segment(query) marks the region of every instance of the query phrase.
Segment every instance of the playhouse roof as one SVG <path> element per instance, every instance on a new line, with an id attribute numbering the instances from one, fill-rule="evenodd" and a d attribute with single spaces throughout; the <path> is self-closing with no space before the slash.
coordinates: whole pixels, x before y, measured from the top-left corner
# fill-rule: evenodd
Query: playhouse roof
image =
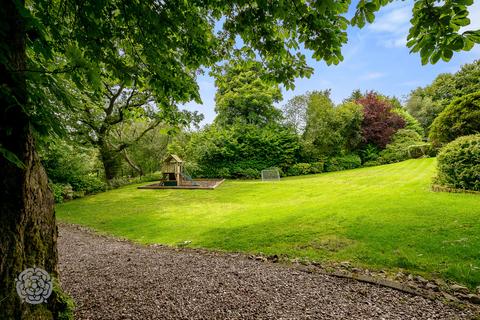
<path id="1" fill-rule="evenodd" d="M 176 161 L 175 162 L 179 163 L 183 163 L 183 160 L 181 158 L 174 154 L 172 154 L 168 156 L 165 160 L 165 162 L 171 162 L 172 159 Z"/>

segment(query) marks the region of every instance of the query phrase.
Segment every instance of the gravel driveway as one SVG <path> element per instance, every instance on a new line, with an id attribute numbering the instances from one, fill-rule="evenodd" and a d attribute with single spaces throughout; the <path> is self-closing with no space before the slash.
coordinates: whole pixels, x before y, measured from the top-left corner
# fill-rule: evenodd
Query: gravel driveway
<path id="1" fill-rule="evenodd" d="M 61 225 L 59 243 L 60 269 L 62 286 L 73 296 L 77 304 L 76 319 L 300 319 L 470 319 L 472 315 L 445 304 L 385 288 L 352 280 L 305 272 L 280 264 L 266 263 L 249 259 L 242 255 L 213 253 L 191 250 L 176 250 L 171 248 L 142 246 L 108 237 L 99 236 L 72 226 Z"/>

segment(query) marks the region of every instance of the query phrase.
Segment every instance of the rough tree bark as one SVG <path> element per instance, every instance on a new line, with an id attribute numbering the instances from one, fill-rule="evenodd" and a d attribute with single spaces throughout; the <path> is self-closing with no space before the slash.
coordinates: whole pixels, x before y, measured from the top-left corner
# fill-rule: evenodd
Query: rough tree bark
<path id="1" fill-rule="evenodd" d="M 49 189 L 46 174 L 36 153 L 34 140 L 28 116 L 25 111 L 27 100 L 26 80 L 24 73 L 18 70 L 25 70 L 26 60 L 24 22 L 13 1 L 2 1 L 0 39 L 2 55 L 7 57 L 7 61 L 0 61 L 0 147 L 3 151 L 0 155 L 0 319 L 47 319 L 56 318 L 62 307 L 59 303 L 59 293 L 56 289 L 46 304 L 34 305 L 22 303 L 16 292 L 15 279 L 22 270 L 36 266 L 44 269 L 52 276 L 57 277 L 57 230 L 55 220 L 53 195 Z M 11 159 L 14 154 L 25 166 L 18 166 L 5 158 L 7 149 Z"/>

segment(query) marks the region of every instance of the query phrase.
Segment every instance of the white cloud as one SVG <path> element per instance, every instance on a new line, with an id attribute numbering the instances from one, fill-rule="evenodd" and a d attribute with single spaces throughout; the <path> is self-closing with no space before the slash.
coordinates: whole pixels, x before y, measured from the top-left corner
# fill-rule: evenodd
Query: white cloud
<path id="1" fill-rule="evenodd" d="M 388 7 L 388 6 L 381 10 L 373 24 L 370 25 L 368 29 L 370 31 L 371 35 L 377 38 L 377 43 L 387 48 L 394 48 L 405 47 L 408 32 L 410 25 L 412 3 L 408 2 L 403 4 L 400 6 Z"/>
<path id="2" fill-rule="evenodd" d="M 386 47 L 388 48 L 392 48 L 405 47 L 406 45 L 406 35 L 403 35 L 397 38 L 387 39 L 380 40 L 380 43 Z"/>
<path id="3" fill-rule="evenodd" d="M 371 80 L 378 79 L 386 76 L 384 75 L 386 74 L 379 72 L 371 72 L 366 74 L 361 77 L 361 80 Z"/>
<path id="4" fill-rule="evenodd" d="M 394 9 L 387 12 L 378 16 L 374 23 L 369 26 L 369 29 L 375 32 L 382 33 L 392 33 L 396 34 L 403 33 L 408 29 L 409 21 L 411 17 L 411 10 L 410 6 L 405 6 L 403 7 Z"/>

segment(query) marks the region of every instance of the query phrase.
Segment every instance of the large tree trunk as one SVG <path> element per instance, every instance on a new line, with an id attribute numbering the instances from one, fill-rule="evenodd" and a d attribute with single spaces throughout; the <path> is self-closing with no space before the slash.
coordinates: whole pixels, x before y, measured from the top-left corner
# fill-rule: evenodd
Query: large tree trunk
<path id="1" fill-rule="evenodd" d="M 26 66 L 24 21 L 18 12 L 13 0 L 2 2 L 0 42 L 2 46 L 0 54 L 8 59 L 0 62 L 0 146 L 1 150 L 0 157 L 0 319 L 54 319 L 62 307 L 59 303 L 59 293 L 56 289 L 46 303 L 35 305 L 22 302 L 16 291 L 15 279 L 25 268 L 38 267 L 44 269 L 53 277 L 57 277 L 57 232 L 52 194 L 48 187 L 46 174 L 37 155 L 28 116 L 25 111 L 27 100 L 26 82 L 24 72 Z M 22 165 L 11 162 L 16 158 L 24 164 Z"/>
<path id="2" fill-rule="evenodd" d="M 113 179 L 118 176 L 120 170 L 121 164 L 121 160 L 120 155 L 117 151 L 112 149 L 108 144 L 101 142 L 98 145 L 100 153 L 100 158 L 102 162 L 104 168 L 106 180 L 108 184 Z"/>

